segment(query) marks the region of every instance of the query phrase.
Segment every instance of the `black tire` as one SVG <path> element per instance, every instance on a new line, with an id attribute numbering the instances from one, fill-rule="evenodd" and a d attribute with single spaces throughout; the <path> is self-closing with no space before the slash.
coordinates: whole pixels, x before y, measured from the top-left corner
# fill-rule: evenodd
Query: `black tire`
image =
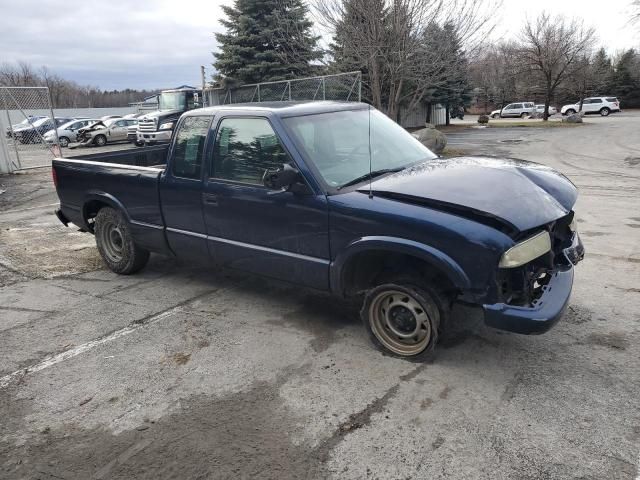
<path id="1" fill-rule="evenodd" d="M 366 292 L 360 315 L 372 343 L 380 350 L 386 354 L 396 357 L 414 361 L 423 361 L 430 360 L 433 356 L 441 328 L 447 321 L 449 313 L 449 304 L 442 295 L 432 288 L 421 283 L 419 279 L 401 276 L 379 285 Z M 386 325 L 381 325 L 380 314 L 384 308 L 384 302 L 391 306 L 386 319 Z M 419 321 L 411 305 L 417 303 L 426 317 Z M 397 333 L 409 335 L 425 331 L 425 337 L 417 340 L 422 333 L 417 334 L 412 338 L 401 338 Z M 393 316 L 393 309 L 404 307 L 404 311 L 400 310 Z M 403 318 L 399 317 L 409 311 L 410 318 Z M 399 324 L 392 325 L 388 322 L 399 322 Z"/>
<path id="2" fill-rule="evenodd" d="M 493 114 L 492 113 L 491 118 L 496 119 L 500 117 L 500 114 Z"/>
<path id="3" fill-rule="evenodd" d="M 524 112 L 520 114 L 520 118 L 523 119 L 524 119 L 530 114 L 528 114 L 525 112 Z"/>
<path id="4" fill-rule="evenodd" d="M 103 260 L 109 269 L 116 273 L 126 275 L 137 272 L 145 266 L 149 258 L 149 251 L 138 247 L 133 240 L 128 222 L 121 211 L 108 207 L 104 207 L 96 214 L 94 231 L 99 252 Z"/>
<path id="5" fill-rule="evenodd" d="M 100 147 L 105 146 L 107 143 L 107 139 L 105 135 L 98 135 L 94 138 L 93 143 L 94 145 Z"/>
<path id="6" fill-rule="evenodd" d="M 601 116 L 608 116 L 611 112 L 609 108 L 605 107 L 602 107 L 599 112 Z"/>
<path id="7" fill-rule="evenodd" d="M 63 137 L 59 137 L 59 143 L 61 147 L 68 147 L 68 146 L 70 142 L 69 138 L 62 136 Z"/>
<path id="8" fill-rule="evenodd" d="M 572 115 L 576 113 L 577 112 L 573 109 L 568 109 L 565 113 L 565 115 Z"/>
<path id="9" fill-rule="evenodd" d="M 136 147 L 142 147 L 146 144 L 142 141 L 137 141 L 137 139 L 134 143 Z"/>

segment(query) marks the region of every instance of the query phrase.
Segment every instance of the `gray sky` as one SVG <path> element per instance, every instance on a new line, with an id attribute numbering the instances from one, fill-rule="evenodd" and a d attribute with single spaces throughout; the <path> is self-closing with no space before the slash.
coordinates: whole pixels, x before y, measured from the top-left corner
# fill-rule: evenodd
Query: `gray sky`
<path id="1" fill-rule="evenodd" d="M 106 89 L 171 87 L 183 84 L 199 85 L 199 65 L 207 66 L 208 76 L 211 72 L 212 51 L 215 47 L 213 32 L 222 30 L 219 21 L 222 15 L 220 4 L 230 4 L 232 0 L 102 0 L 98 1 L 56 0 L 0 0 L 0 62 L 24 60 L 38 67 L 45 65 L 55 72 L 78 83 L 95 85 Z M 501 21 L 494 34 L 495 38 L 513 37 L 519 32 L 527 15 L 534 16 L 542 10 L 583 18 L 586 23 L 596 27 L 601 44 L 611 51 L 640 45 L 639 27 L 631 27 L 627 22 L 629 0 L 609 0 L 605 2 L 593 0 L 505 0 L 500 12 Z"/>

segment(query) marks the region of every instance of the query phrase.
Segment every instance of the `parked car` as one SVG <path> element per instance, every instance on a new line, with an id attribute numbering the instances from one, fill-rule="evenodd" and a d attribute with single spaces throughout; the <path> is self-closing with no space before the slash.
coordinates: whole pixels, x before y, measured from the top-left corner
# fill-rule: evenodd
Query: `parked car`
<path id="1" fill-rule="evenodd" d="M 74 118 L 62 117 L 55 117 L 53 121 L 48 117 L 44 117 L 22 128 L 16 129 L 13 131 L 14 139 L 24 144 L 31 143 L 40 143 L 45 133 L 66 123 L 70 122 Z"/>
<path id="2" fill-rule="evenodd" d="M 544 114 L 544 104 L 537 104 L 536 103 L 535 108 L 536 113 Z M 557 109 L 554 107 L 550 105 L 548 109 L 548 112 L 549 116 L 555 115 L 557 113 Z"/>
<path id="3" fill-rule="evenodd" d="M 621 111 L 620 103 L 616 97 L 609 96 L 611 97 L 591 97 L 583 99 L 582 110 L 583 114 L 594 114 L 598 113 L 602 116 L 607 116 L 611 113 Z M 580 111 L 580 103 L 578 100 L 575 104 L 564 105 L 561 109 L 561 115 L 570 115 Z"/>
<path id="4" fill-rule="evenodd" d="M 441 330 L 447 328 L 451 305 L 457 301 L 479 308 L 488 326 L 524 334 L 545 333 L 560 319 L 568 304 L 574 277 L 574 267 L 584 255 L 573 212 L 578 190 L 565 176 L 546 166 L 520 160 L 479 157 L 440 159 L 384 114 L 359 103 L 314 102 L 287 104 L 227 105 L 190 111 L 180 117 L 171 145 L 53 160 L 53 179 L 61 203 L 56 215 L 65 226 L 71 222 L 93 235 L 105 264 L 114 272 L 129 275 L 143 268 L 152 252 L 188 259 L 204 264 L 233 267 L 362 301 L 361 318 L 375 346 L 399 357 L 424 358 L 432 354 Z"/>
<path id="5" fill-rule="evenodd" d="M 77 139 L 81 146 L 103 146 L 109 143 L 127 140 L 128 126 L 137 124 L 137 119 L 130 119 L 116 118 L 97 122 L 89 126 L 79 130 Z"/>
<path id="6" fill-rule="evenodd" d="M 98 119 L 93 119 L 83 118 L 70 121 L 58 127 L 57 132 L 59 143 L 61 147 L 67 147 L 69 143 L 76 142 L 77 140 L 78 131 L 82 128 L 89 126 L 99 121 Z M 43 137 L 47 143 L 56 143 L 56 138 L 55 131 L 52 129 L 45 133 Z"/>
<path id="7" fill-rule="evenodd" d="M 501 109 L 495 110 L 491 112 L 491 118 L 511 118 L 516 117 L 525 118 L 530 115 L 535 111 L 535 106 L 533 102 L 519 102 L 517 103 L 511 103 L 505 106 Z"/>
<path id="8" fill-rule="evenodd" d="M 106 115 L 102 117 L 100 117 L 101 122 L 102 121 L 106 121 L 107 120 L 123 118 L 121 115 Z"/>
<path id="9" fill-rule="evenodd" d="M 11 125 L 11 127 L 6 127 L 5 132 L 7 138 L 11 138 L 13 131 L 27 127 L 34 123 L 35 121 L 48 117 L 44 116 L 30 116 L 20 122 L 15 124 Z"/>

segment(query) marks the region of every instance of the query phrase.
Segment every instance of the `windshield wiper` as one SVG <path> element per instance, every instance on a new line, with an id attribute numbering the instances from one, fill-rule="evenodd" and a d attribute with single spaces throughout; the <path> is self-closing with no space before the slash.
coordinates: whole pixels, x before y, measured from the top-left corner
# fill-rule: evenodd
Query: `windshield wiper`
<path id="1" fill-rule="evenodd" d="M 346 187 L 351 186 L 376 177 L 389 173 L 393 173 L 398 172 L 404 169 L 406 167 L 398 167 L 396 168 L 391 168 L 375 170 L 366 173 L 336 188 L 340 190 Z"/>

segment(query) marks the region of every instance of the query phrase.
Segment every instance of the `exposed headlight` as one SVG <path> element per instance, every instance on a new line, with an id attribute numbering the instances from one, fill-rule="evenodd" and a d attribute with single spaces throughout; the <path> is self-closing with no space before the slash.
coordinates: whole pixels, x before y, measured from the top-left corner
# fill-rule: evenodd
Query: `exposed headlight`
<path id="1" fill-rule="evenodd" d="M 174 124 L 174 122 L 166 122 L 168 123 L 164 123 L 160 124 L 159 130 L 169 130 L 173 128 Z"/>
<path id="2" fill-rule="evenodd" d="M 499 263 L 499 268 L 514 268 L 525 264 L 537 258 L 551 250 L 551 240 L 548 231 L 543 231 L 517 244 L 504 253 Z"/>

